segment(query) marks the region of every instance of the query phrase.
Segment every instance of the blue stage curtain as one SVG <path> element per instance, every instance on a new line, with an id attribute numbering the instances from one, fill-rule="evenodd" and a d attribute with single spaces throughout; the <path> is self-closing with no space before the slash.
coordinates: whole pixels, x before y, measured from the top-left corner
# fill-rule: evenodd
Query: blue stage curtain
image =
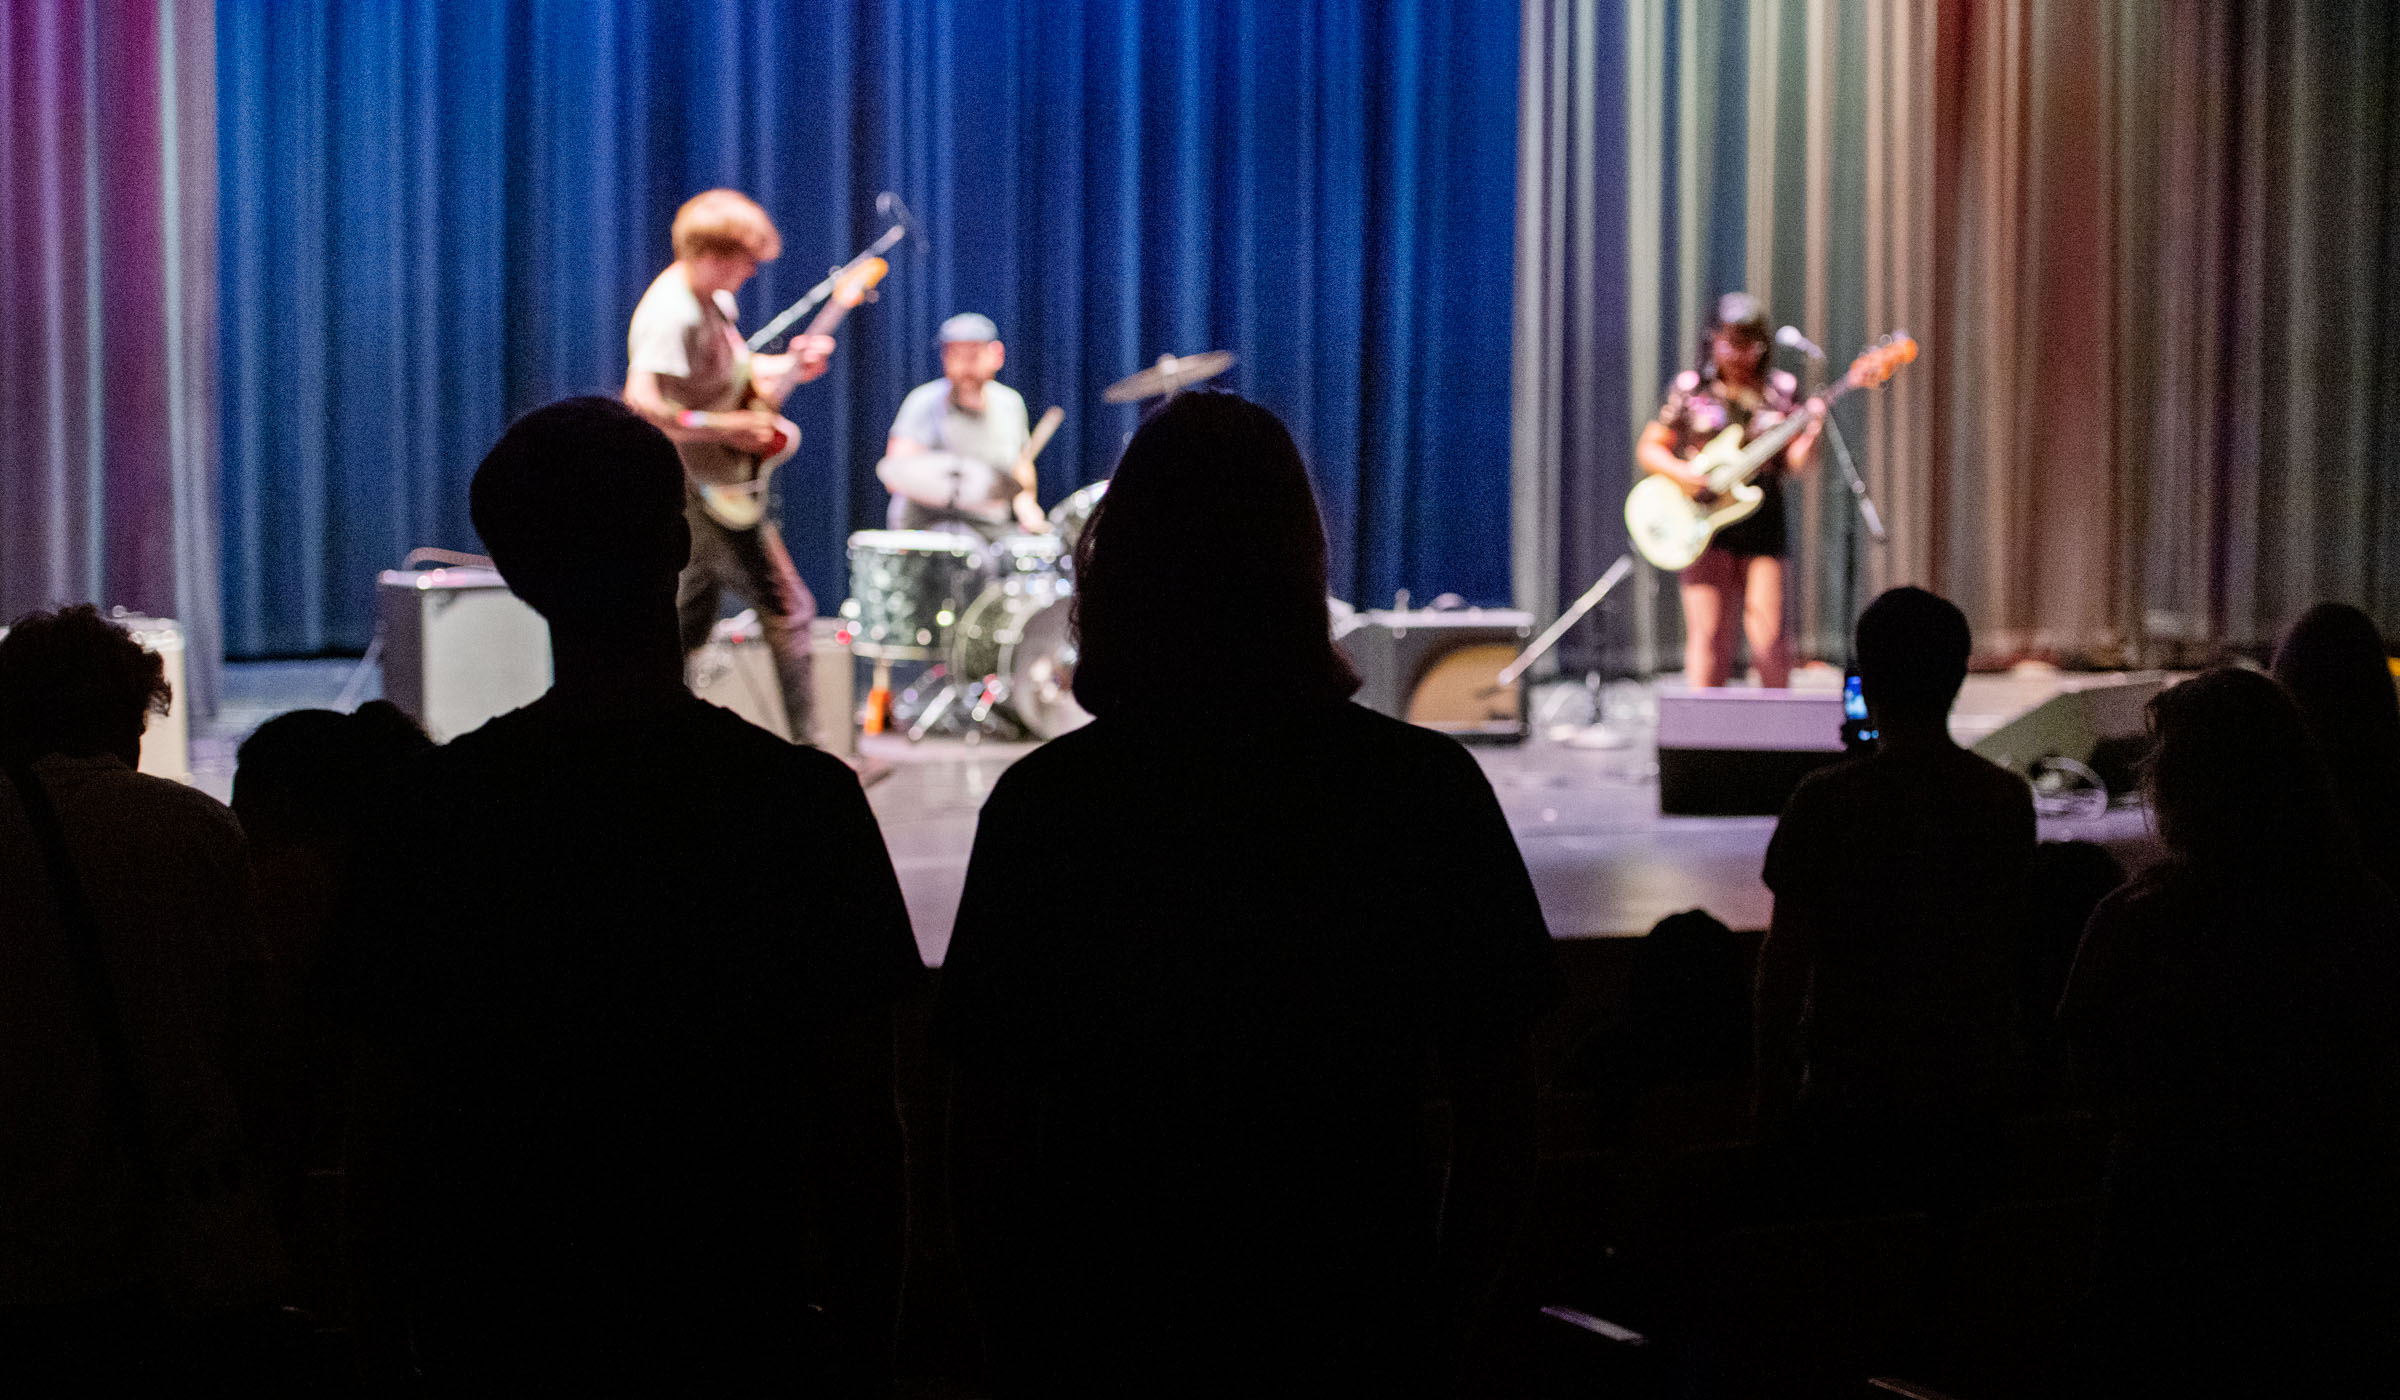
<path id="1" fill-rule="evenodd" d="M 1044 503 L 1107 473 L 1136 412 L 1099 403 L 1099 388 L 1164 353 L 1226 347 L 1242 360 L 1227 382 L 1285 415 L 1314 468 L 1332 536 L 1335 592 L 1378 604 L 1400 587 L 1498 603 L 1509 597 L 1508 416 L 1517 41 L 1516 0 L 1431 5 L 1233 0 L 577 4 L 223 0 L 219 13 L 227 635 L 236 655 L 362 647 L 372 632 L 371 578 L 415 545 L 471 545 L 465 485 L 482 451 L 511 416 L 557 396 L 619 387 L 630 308 L 669 256 L 667 226 L 680 200 L 712 184 L 747 189 L 776 217 L 787 251 L 741 297 L 753 326 L 875 233 L 873 195 L 893 188 L 915 208 L 927 235 L 899 249 L 883 297 L 845 325 L 834 371 L 790 405 L 808 440 L 781 479 L 783 529 L 825 607 L 846 594 L 845 535 L 883 519 L 872 466 L 902 394 L 938 372 L 933 330 L 953 310 L 987 311 L 1011 347 L 1006 381 L 1069 417 L 1041 466 Z M 1241 560 L 1225 560 L 1226 607 L 1242 607 Z"/>

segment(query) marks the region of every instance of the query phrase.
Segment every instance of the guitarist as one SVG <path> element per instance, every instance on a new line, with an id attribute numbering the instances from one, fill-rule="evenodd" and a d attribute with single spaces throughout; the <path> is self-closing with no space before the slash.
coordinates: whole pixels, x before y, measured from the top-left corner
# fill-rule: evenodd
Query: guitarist
<path id="1" fill-rule="evenodd" d="M 1765 308 L 1746 292 L 1731 292 L 1720 298 L 1702 337 L 1699 368 L 1678 374 L 1660 411 L 1639 439 L 1635 456 L 1642 471 L 1669 477 L 1694 497 L 1705 488 L 1701 475 L 1689 466 L 1689 458 L 1730 423 L 1746 423 L 1746 437 L 1754 437 L 1798 409 L 1814 419 L 1756 479 L 1765 496 L 1757 512 L 1721 530 L 1698 560 L 1680 573 L 1680 593 L 1686 629 L 1686 683 L 1694 687 L 1722 686 L 1731 676 L 1734 646 L 1733 617 L 1739 616 L 1762 687 L 1788 686 L 1793 657 L 1784 630 L 1784 555 L 1788 547 L 1782 477 L 1808 467 L 1821 430 L 1824 402 L 1813 398 L 1799 406 L 1795 376 L 1766 367 L 1770 336 Z"/>
<path id="2" fill-rule="evenodd" d="M 749 529 L 730 529 L 703 510 L 692 481 L 723 478 L 722 463 L 775 453 L 799 432 L 778 410 L 792 387 L 823 376 L 836 343 L 824 335 L 796 337 L 785 354 L 752 354 L 736 329 L 735 293 L 761 264 L 780 255 L 780 237 L 764 209 L 737 190 L 713 189 L 691 198 L 677 212 L 670 231 L 676 259 L 652 284 L 633 313 L 628 339 L 629 370 L 622 398 L 675 442 L 687 472 L 686 514 L 694 546 L 677 591 L 682 640 L 687 655 L 707 642 L 725 589 L 747 600 L 761 616 L 793 740 L 808 743 L 811 728 L 810 637 L 816 603 L 793 565 L 771 518 Z"/>

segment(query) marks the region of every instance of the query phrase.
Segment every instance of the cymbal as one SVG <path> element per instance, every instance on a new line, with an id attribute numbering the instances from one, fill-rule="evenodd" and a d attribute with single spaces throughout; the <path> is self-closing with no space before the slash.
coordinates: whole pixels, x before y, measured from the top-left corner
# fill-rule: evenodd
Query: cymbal
<path id="1" fill-rule="evenodd" d="M 1187 356 L 1162 355 L 1153 365 L 1116 382 L 1103 391 L 1102 398 L 1107 403 L 1127 403 L 1171 393 L 1183 387 L 1215 377 L 1233 366 L 1236 358 L 1229 351 L 1210 351 Z"/>

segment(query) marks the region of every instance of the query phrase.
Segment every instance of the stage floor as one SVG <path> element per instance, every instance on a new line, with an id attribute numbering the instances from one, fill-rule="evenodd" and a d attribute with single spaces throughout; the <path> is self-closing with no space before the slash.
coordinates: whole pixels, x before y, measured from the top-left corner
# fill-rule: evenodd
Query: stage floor
<path id="1" fill-rule="evenodd" d="M 1679 817 L 1660 814 L 1654 742 L 1655 687 L 1623 682 L 1605 689 L 1600 708 L 1623 747 L 1587 750 L 1551 740 L 1546 723 L 1523 745 L 1478 745 L 1472 749 L 1494 786 L 1528 866 L 1554 937 L 1567 938 L 1640 936 L 1668 913 L 1703 907 L 1736 929 L 1763 929 L 1772 901 L 1758 874 L 1776 821 L 1770 817 Z M 977 810 L 996 777 L 1030 745 L 929 738 L 920 744 L 880 737 L 866 741 L 869 751 L 894 763 L 895 771 L 871 792 L 928 963 L 939 963 L 954 919 Z M 1953 715 L 1953 733 L 1971 743 L 2060 689 L 2055 673 L 2031 672 L 1970 678 Z M 2142 808 L 2128 805 L 2085 819 L 2043 818 L 2043 840 L 2092 839 L 2110 847 L 2130 868 L 2156 854 Z M 1587 716 L 1591 705 L 1579 685 L 1537 694 L 1535 713 L 1552 723 Z"/>
<path id="2" fill-rule="evenodd" d="M 1639 936 L 1668 913 L 1703 907 L 1738 930 L 1764 928 L 1772 908 L 1758 876 L 1774 818 L 1672 817 L 1658 812 L 1654 686 L 1624 681 L 1604 688 L 1597 709 L 1623 746 L 1589 750 L 1553 740 L 1551 727 L 1585 720 L 1593 701 L 1579 684 L 1547 686 L 1535 696 L 1536 734 L 1524 744 L 1474 747 L 1515 832 L 1554 936 L 1579 939 Z M 946 949 L 981 803 L 1000 774 L 1032 745 L 934 737 L 913 745 L 895 735 L 864 740 L 866 751 L 893 764 L 892 774 L 869 790 L 927 963 L 938 966 Z M 354 677 L 354 662 L 271 662 L 231 664 L 219 717 L 193 737 L 194 781 L 223 799 L 230 794 L 235 745 L 260 721 L 290 708 L 335 705 L 349 685 L 358 699 L 381 693 L 376 676 Z M 2028 671 L 1970 678 L 1953 715 L 1953 732 L 1969 743 L 2062 688 L 2056 672 Z M 2130 868 L 2156 852 L 2140 807 L 2118 807 L 2093 818 L 2043 818 L 2040 832 L 2045 840 L 2088 839 L 2108 845 Z M 1062 892 L 1075 888 L 1071 868 L 1049 880 L 1030 874 L 1032 889 Z M 1832 685 L 1839 675 L 1820 671 L 1806 681 Z"/>

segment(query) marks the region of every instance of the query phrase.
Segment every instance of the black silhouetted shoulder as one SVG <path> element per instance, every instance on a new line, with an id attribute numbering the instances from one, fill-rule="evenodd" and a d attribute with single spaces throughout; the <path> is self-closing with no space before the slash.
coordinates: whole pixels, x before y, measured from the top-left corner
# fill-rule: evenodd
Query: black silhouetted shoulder
<path id="1" fill-rule="evenodd" d="M 1811 989 L 1798 1045 L 1806 1065 L 1804 1104 L 1841 1112 L 1900 1111 L 1999 1100 L 2013 1084 L 2023 875 L 2036 839 L 2031 793 L 2023 781 L 1974 754 L 1947 744 L 1862 756 L 1810 774 L 1790 799 L 1769 846 L 1762 877 L 1775 895 L 1779 928 L 1805 928 Z"/>
<path id="2" fill-rule="evenodd" d="M 1006 1101 L 1039 1126 L 1037 1158 L 1005 1198 L 1022 1242 L 984 1248 L 1004 1261 L 985 1288 L 998 1363 L 1032 1394 L 1114 1378 L 1146 1393 L 1193 1393 L 1322 1375 L 1417 1386 L 1438 1375 L 1447 1333 L 1437 1305 L 1437 1197 L 1421 1111 L 1436 1062 L 1471 1082 L 1501 1046 L 1518 1045 L 1558 988 L 1547 929 L 1490 783 L 1456 742 L 1335 700 L 1207 733 L 1171 715 L 1116 712 L 1022 760 L 999 783 L 985 809 L 940 993 L 936 1034 L 964 1076 L 1005 1083 Z M 1072 850 L 1072 898 L 1026 899 L 1021 874 Z"/>

